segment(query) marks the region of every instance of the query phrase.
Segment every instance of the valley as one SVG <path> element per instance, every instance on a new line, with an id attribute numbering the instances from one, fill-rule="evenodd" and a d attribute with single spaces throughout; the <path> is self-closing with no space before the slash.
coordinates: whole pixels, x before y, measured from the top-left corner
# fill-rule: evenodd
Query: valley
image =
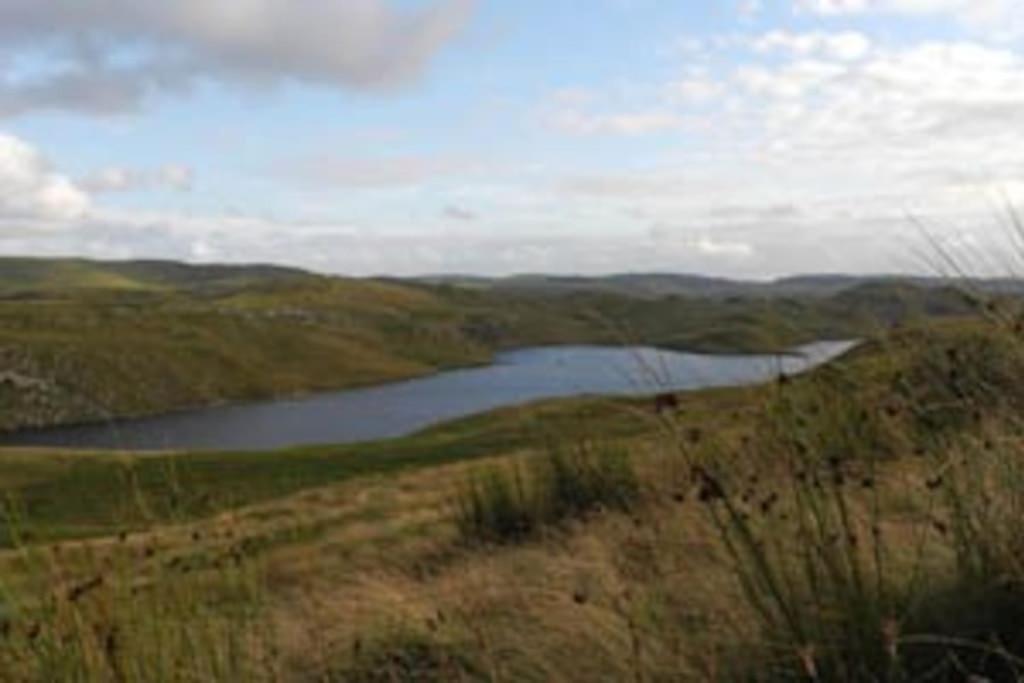
<path id="1" fill-rule="evenodd" d="M 343 279 L 272 267 L 191 266 L 160 262 L 100 262 L 24 259 L 0 263 L 9 280 L 0 283 L 0 430 L 54 426 L 160 414 L 176 410 L 358 387 L 429 375 L 448 369 L 490 364 L 498 352 L 519 348 L 571 344 L 640 345 L 704 353 L 774 353 L 816 340 L 861 338 L 895 324 L 928 318 L 964 315 L 974 306 L 956 289 L 893 283 L 862 283 L 831 296 L 716 298 L 672 295 L 655 298 L 594 292 L 507 292 L 397 281 Z"/>

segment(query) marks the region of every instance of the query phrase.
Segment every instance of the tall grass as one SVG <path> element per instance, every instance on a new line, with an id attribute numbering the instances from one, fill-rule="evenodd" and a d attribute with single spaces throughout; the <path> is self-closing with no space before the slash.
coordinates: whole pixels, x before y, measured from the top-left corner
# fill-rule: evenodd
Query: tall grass
<path id="1" fill-rule="evenodd" d="M 551 525 L 604 508 L 626 510 L 637 500 L 640 492 L 639 482 L 626 451 L 606 445 L 596 446 L 583 443 L 573 449 L 551 448 L 543 455 L 533 457 L 525 463 L 519 461 L 491 466 L 473 474 L 458 492 L 455 499 L 456 523 L 461 537 L 468 542 L 504 543 L 524 539 Z"/>
<path id="2" fill-rule="evenodd" d="M 14 505 L 8 505 L 6 519 L 15 547 L 0 555 L 0 681 L 72 681 L 84 683 L 105 683 L 113 681 L 218 682 L 276 680 L 278 663 L 273 655 L 272 634 L 263 616 L 267 592 L 261 564 L 242 540 L 226 544 L 211 544 L 195 530 L 189 543 L 170 543 L 157 529 L 88 543 L 71 542 L 43 545 L 26 541 L 20 530 L 23 526 Z M 236 530 L 224 528 L 224 537 L 234 537 Z"/>
<path id="3" fill-rule="evenodd" d="M 463 577 L 457 568 L 434 605 L 464 615 L 453 635 L 427 632 L 408 651 L 399 639 L 383 650 L 433 667 L 421 680 L 444 680 L 445 662 L 457 661 L 484 680 L 727 680 L 906 681 L 1019 680 L 1024 671 L 1024 514 L 1023 345 L 1012 327 L 977 321 L 905 330 L 878 339 L 840 364 L 748 394 L 732 424 L 713 430 L 691 421 L 689 404 L 682 408 L 673 443 L 663 442 L 655 453 L 590 448 L 554 452 L 477 471 L 456 496 L 455 516 L 460 538 L 471 547 L 460 560 L 475 569 Z M 586 519 L 550 537 L 542 531 L 566 519 Z M 473 544 L 505 544 L 477 562 Z M 410 585 L 410 596 L 445 584 Z M 418 680 L 399 666 L 394 680 Z M 603 507 L 630 514 L 590 515 Z"/>
<path id="4" fill-rule="evenodd" d="M 705 513 L 717 529 L 746 602 L 759 625 L 759 638 L 748 646 L 760 655 L 756 668 L 767 678 L 803 677 L 823 681 L 917 681 L 977 674 L 1015 681 L 1023 672 L 1024 639 L 1017 624 L 1024 613 L 1024 447 L 1020 437 L 1020 379 L 1024 362 L 1017 339 L 995 327 L 955 338 L 954 346 L 913 349 L 900 370 L 881 383 L 874 377 L 863 388 L 842 373 L 826 372 L 796 386 L 782 381 L 766 413 L 768 422 L 755 441 L 760 467 L 695 467 L 695 478 Z"/>
<path id="5" fill-rule="evenodd" d="M 1012 325 L 994 317 L 989 323 L 901 331 L 834 367 L 741 394 L 740 413 L 721 433 L 694 417 L 688 402 L 670 428 L 654 459 L 646 448 L 590 442 L 476 468 L 454 495 L 451 522 L 422 555 L 402 554 L 427 571 L 380 565 L 366 569 L 379 595 L 334 593 L 338 572 L 307 575 L 316 600 L 337 601 L 332 618 L 354 621 L 355 643 L 350 652 L 332 651 L 323 671 L 290 673 L 300 680 L 800 680 L 837 681 L 1017 680 L 1024 668 L 1024 428 L 1024 345 Z M 243 540 L 244 529 L 224 529 L 218 541 L 165 542 L 170 524 L 191 518 L 162 512 L 149 500 L 131 519 L 161 524 L 155 530 L 126 537 L 43 547 L 13 533 L 15 549 L 0 558 L 0 681 L 233 681 L 288 680 L 268 609 L 271 597 L 260 560 Z M 387 622 L 403 621 L 405 604 L 417 600 L 402 628 L 376 636 L 367 604 L 388 607 Z M 169 474 L 165 492 L 173 499 L 195 492 Z M 446 441 L 429 444 L 432 451 L 454 448 Z M 345 595 L 361 610 L 346 612 Z"/>

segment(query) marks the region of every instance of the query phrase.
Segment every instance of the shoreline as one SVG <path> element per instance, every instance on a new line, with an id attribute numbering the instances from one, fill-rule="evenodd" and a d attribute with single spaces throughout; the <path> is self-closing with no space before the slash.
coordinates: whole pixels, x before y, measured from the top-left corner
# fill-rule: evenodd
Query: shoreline
<path id="1" fill-rule="evenodd" d="M 433 371 L 381 383 L 364 383 L 331 389 L 300 392 L 234 401 L 228 400 L 144 414 L 118 416 L 107 419 L 62 423 L 39 427 L 7 431 L 0 434 L 0 450 L 35 448 L 46 450 L 121 452 L 126 453 L 173 453 L 193 451 L 210 452 L 238 450 L 232 447 L 190 448 L 186 447 L 144 448 L 140 449 L 36 444 L 4 443 L 4 439 L 28 435 L 40 435 L 74 429 L 105 428 L 113 429 L 135 423 L 179 416 L 200 415 L 212 410 L 236 407 L 245 408 L 375 389 L 383 389 L 441 376 L 448 373 L 500 366 L 500 357 L 505 354 L 572 347 L 614 350 L 630 349 L 659 351 L 715 358 L 798 358 L 804 355 L 798 349 L 809 344 L 838 344 L 849 343 L 850 347 L 818 362 L 815 366 L 833 361 L 855 348 L 858 342 L 854 340 L 824 339 L 790 348 L 786 352 L 752 353 L 698 353 L 654 346 L 631 346 L 563 344 L 509 348 L 496 351 L 489 362 L 444 366 Z M 488 408 L 481 411 L 445 417 L 397 435 L 372 438 L 366 441 L 380 441 L 407 436 L 465 418 L 490 412 L 493 408 Z M 617 396 L 615 392 L 604 393 L 597 391 L 562 396 L 540 397 L 520 403 L 511 403 L 497 408 L 528 404 L 538 400 L 566 398 L 592 398 Z M 721 387 L 711 384 L 706 386 L 673 388 L 671 393 L 690 394 Z M 353 442 L 327 442 L 298 443 L 253 450 L 269 451 L 315 443 L 323 445 L 346 445 Z M 662 390 L 652 386 L 650 392 L 641 393 L 636 396 L 653 396 Z"/>

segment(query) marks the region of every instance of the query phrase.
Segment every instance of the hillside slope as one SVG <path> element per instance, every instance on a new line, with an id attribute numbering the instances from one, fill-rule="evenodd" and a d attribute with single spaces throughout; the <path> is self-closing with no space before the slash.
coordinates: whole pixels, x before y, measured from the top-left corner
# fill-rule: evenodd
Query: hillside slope
<path id="1" fill-rule="evenodd" d="M 552 296 L 585 293 L 606 294 L 645 299 L 654 299 L 670 296 L 723 299 L 732 297 L 776 299 L 781 298 L 827 298 L 868 286 L 910 286 L 921 289 L 945 289 L 951 286 L 949 278 L 883 274 L 873 275 L 818 274 L 794 276 L 765 281 L 737 280 L 679 273 L 624 273 L 601 276 L 558 276 L 542 274 L 527 274 L 496 278 L 472 276 L 436 276 L 420 278 L 412 281 L 484 291 Z M 1024 280 L 1008 278 L 993 278 L 961 283 L 978 292 L 995 295 L 1019 295 L 1024 293 Z"/>
<path id="2" fill-rule="evenodd" d="M 0 555 L 10 625 L 0 659 L 23 680 L 68 680 L 89 664 L 97 682 L 168 661 L 189 680 L 490 681 L 499 670 L 503 680 L 909 680 L 1020 679 L 1022 594 L 1020 493 L 1024 479 L 1020 432 L 1024 348 L 1012 328 L 954 322 L 914 326 L 872 339 L 851 356 L 791 381 L 686 394 L 675 415 L 654 415 L 647 400 L 564 401 L 497 411 L 393 441 L 259 453 L 112 455 L 0 452 L 0 489 L 24 513 L 0 540 L 17 547 Z M 483 491 L 484 520 L 504 536 L 463 524 L 472 491 Z"/>
<path id="3" fill-rule="evenodd" d="M 175 409 L 349 387 L 419 376 L 447 368 L 488 362 L 496 351 L 523 346 L 572 343 L 641 344 L 709 352 L 756 352 L 782 349 L 817 339 L 858 337 L 892 324 L 935 315 L 963 315 L 972 307 L 955 291 L 884 285 L 853 289 L 829 299 L 664 297 L 649 299 L 589 291 L 560 295 L 484 290 L 389 281 L 332 278 L 265 266 L 192 266 L 161 262 L 109 262 L 0 260 L 0 429 L 7 430 L 159 413 Z"/>
<path id="4" fill-rule="evenodd" d="M 276 282 L 294 282 L 314 280 L 321 277 L 298 269 L 267 265 L 194 265 L 170 261 L 148 260 L 126 261 L 99 261 L 77 258 L 38 258 L 0 257 L 0 295 L 9 296 L 16 293 L 63 292 L 79 290 L 176 290 L 200 291 L 204 289 L 223 290 Z"/>

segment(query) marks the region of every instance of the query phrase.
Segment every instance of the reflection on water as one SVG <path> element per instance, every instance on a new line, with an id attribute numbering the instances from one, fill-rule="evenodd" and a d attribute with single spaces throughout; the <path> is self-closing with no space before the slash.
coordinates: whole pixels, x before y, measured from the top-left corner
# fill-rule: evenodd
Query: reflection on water
<path id="1" fill-rule="evenodd" d="M 442 421 L 539 399 L 585 395 L 626 395 L 756 383 L 773 378 L 781 372 L 798 373 L 833 358 L 850 349 L 855 342 L 821 342 L 798 348 L 791 356 L 710 356 L 636 347 L 618 348 L 579 346 L 532 348 L 501 354 L 491 366 L 445 372 L 429 377 L 368 388 L 319 394 L 306 397 L 218 407 L 113 423 L 21 432 L 3 437 L 4 444 L 139 450 L 172 449 L 217 449 L 262 450 L 302 444 L 347 443 L 401 436 Z"/>

